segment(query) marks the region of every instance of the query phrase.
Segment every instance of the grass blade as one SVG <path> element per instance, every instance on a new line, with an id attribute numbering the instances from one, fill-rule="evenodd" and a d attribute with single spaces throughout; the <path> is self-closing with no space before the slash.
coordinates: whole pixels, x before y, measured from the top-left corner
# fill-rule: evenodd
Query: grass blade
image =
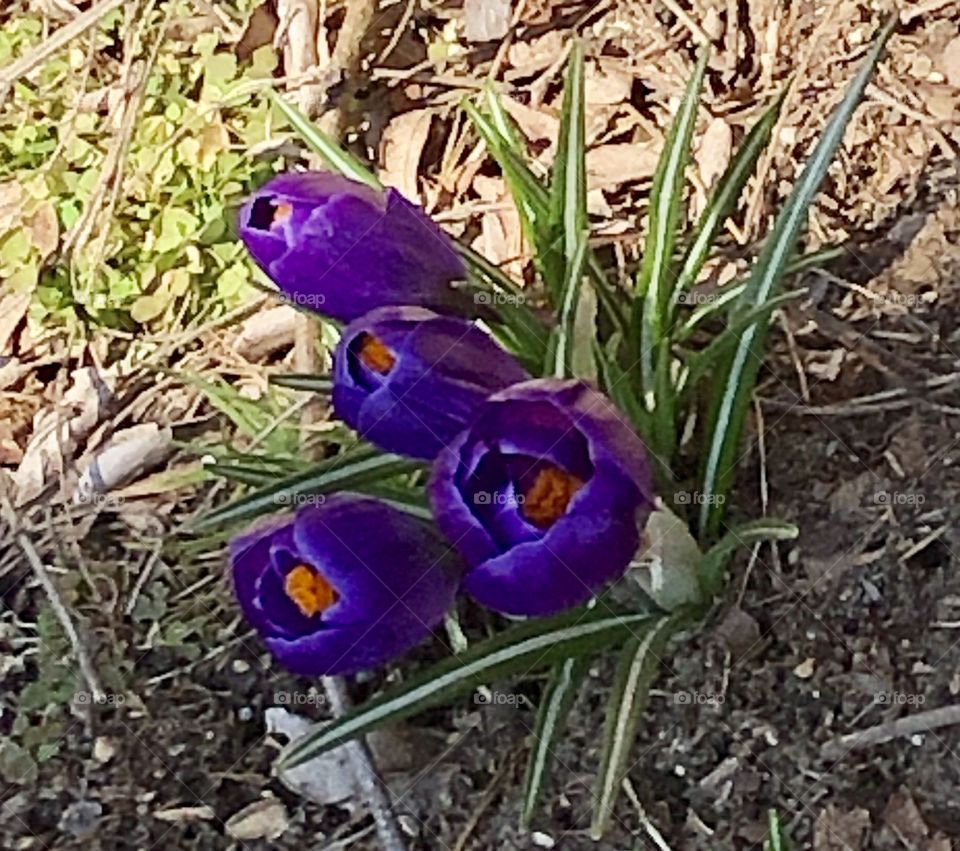
<path id="1" fill-rule="evenodd" d="M 532 821 L 546 781 L 554 746 L 564 729 L 567 716 L 577 695 L 580 684 L 589 669 L 589 657 L 569 657 L 554 667 L 542 696 L 526 770 L 521 818 L 521 827 L 527 829 Z"/>
<path id="2" fill-rule="evenodd" d="M 681 106 L 673 121 L 655 172 L 650 194 L 649 229 L 644 249 L 643 261 L 637 279 L 637 293 L 635 301 L 636 318 L 640 333 L 640 353 L 641 378 L 649 409 L 653 409 L 653 389 L 655 385 L 655 358 L 660 352 L 666 328 L 667 310 L 672 301 L 672 266 L 685 184 L 685 170 L 689 158 L 691 141 L 708 54 L 703 48 L 687 87 Z"/>
<path id="3" fill-rule="evenodd" d="M 493 117 L 484 114 L 470 100 L 463 100 L 462 106 L 496 162 L 500 167 L 520 215 L 524 236 L 534 249 L 536 265 L 545 282 L 552 274 L 550 264 L 559 259 L 556 235 L 551 231 L 549 219 L 550 195 L 547 188 L 529 167 L 524 159 L 508 116 L 492 90 L 487 90 L 485 96 L 487 104 L 497 100 L 498 106 L 491 110 Z M 609 282 L 601 264 L 592 251 L 588 251 L 586 264 L 597 295 L 598 302 L 618 331 L 625 335 L 628 331 L 629 321 L 616 290 Z"/>
<path id="4" fill-rule="evenodd" d="M 545 361 L 550 335 L 547 329 L 527 303 L 527 294 L 503 272 L 469 247 L 462 245 L 457 247 L 469 268 L 474 282 L 481 290 L 474 295 L 477 301 L 491 308 L 509 334 L 512 349 L 532 374 L 539 375 Z"/>
<path id="5" fill-rule="evenodd" d="M 483 92 L 483 102 L 488 116 L 505 144 L 522 158 L 523 152 L 521 137 L 515 123 L 505 108 L 496 90 L 492 85 L 488 85 Z"/>
<path id="6" fill-rule="evenodd" d="M 421 674 L 373 699 L 333 722 L 317 727 L 289 746 L 280 757 L 281 767 L 288 768 L 302 763 L 345 742 L 359 737 L 384 724 L 401 720 L 497 679 L 551 665 L 570 656 L 590 653 L 602 648 L 622 643 L 652 618 L 647 614 L 601 615 L 594 610 L 579 609 L 556 617 L 529 621 L 510 628 L 483 642 L 474 645 L 462 655 L 444 660 Z"/>
<path id="7" fill-rule="evenodd" d="M 351 488 L 357 489 L 420 468 L 420 462 L 380 452 L 368 447 L 346 452 L 318 464 L 306 472 L 284 478 L 209 513 L 194 523 L 194 529 L 203 529 L 222 524 L 248 520 L 278 510 L 297 506 L 303 497 L 320 495 Z"/>
<path id="8" fill-rule="evenodd" d="M 574 363 L 573 350 L 577 337 L 576 328 L 587 246 L 586 234 L 584 233 L 576 252 L 567 266 L 567 277 L 562 288 L 562 300 L 559 306 L 558 324 L 555 333 L 555 339 L 551 347 L 549 356 L 551 361 L 546 372 L 560 378 L 572 376 Z"/>
<path id="9" fill-rule="evenodd" d="M 376 176 L 363 162 L 340 146 L 334 139 L 319 128 L 296 107 L 279 94 L 271 90 L 269 94 L 273 103 L 286 119 L 304 143 L 312 150 L 320 155 L 332 169 L 351 179 L 363 183 L 377 190 L 384 188 Z"/>
<path id="10" fill-rule="evenodd" d="M 722 357 L 735 347 L 745 329 L 759 322 L 766 322 L 774 311 L 785 304 L 806 294 L 806 288 L 779 295 L 737 317 L 704 348 L 695 354 L 688 364 L 688 375 L 684 383 L 684 392 L 692 392 L 699 381 L 711 371 Z"/>
<path id="11" fill-rule="evenodd" d="M 649 690 L 667 640 L 676 623 L 675 618 L 661 618 L 650 621 L 646 633 L 640 638 L 632 638 L 621 651 L 615 680 L 608 703 L 600 770 L 596 781 L 594 813 L 591 828 L 591 835 L 596 841 L 601 838 L 609 822 L 622 781 L 629 768 L 629 757 L 639 725 L 640 718 L 648 700 Z"/>
<path id="12" fill-rule="evenodd" d="M 499 165 L 520 213 L 527 237 L 536 246 L 539 232 L 545 232 L 548 225 L 548 190 L 530 169 L 520 152 L 512 147 L 512 140 L 501 135 L 496 125 L 469 100 L 464 99 L 462 106 L 494 159 Z"/>
<path id="13" fill-rule="evenodd" d="M 711 299 L 693 309 L 688 317 L 673 335 L 673 342 L 678 343 L 688 339 L 698 325 L 718 312 L 733 305 L 746 289 L 746 282 L 735 284 L 729 284 L 712 295 Z M 844 249 L 838 245 L 812 252 L 805 253 L 791 262 L 784 273 L 784 277 L 793 276 L 823 265 L 843 255 Z"/>
<path id="14" fill-rule="evenodd" d="M 706 206 L 698 222 L 678 275 L 673 295 L 674 306 L 681 293 L 687 290 L 696 280 L 707 258 L 722 224 L 733 210 L 750 175 L 754 172 L 757 161 L 768 143 L 774 126 L 778 119 L 786 92 L 783 92 L 763 114 L 750 130 L 740 146 L 735 156 L 709 196 Z M 671 312 L 667 323 L 673 318 Z"/>
<path id="15" fill-rule="evenodd" d="M 551 231 L 562 236 L 562 274 L 555 286 L 554 298 L 558 314 L 557 338 L 553 352 L 552 375 L 561 378 L 572 376 L 575 329 L 588 246 L 589 231 L 586 200 L 584 59 L 582 43 L 575 40 L 572 45 L 567 67 L 557 155 L 554 162 L 551 184 Z"/>
<path id="16" fill-rule="evenodd" d="M 574 40 L 571 47 L 566 70 L 563 94 L 563 101 L 556 155 L 552 167 L 549 195 L 549 226 L 551 242 L 558 238 L 562 251 L 555 277 L 545 282 L 553 294 L 553 301 L 559 307 L 564 301 L 563 289 L 570 279 L 569 268 L 578 252 L 588 227 L 586 210 L 584 64 L 583 46 L 579 40 Z"/>
<path id="17" fill-rule="evenodd" d="M 705 599 L 709 600 L 722 589 L 724 572 L 731 555 L 739 547 L 749 546 L 759 541 L 774 540 L 794 540 L 800 532 L 795 525 L 774 519 L 764 519 L 744 524 L 729 532 L 705 554 L 700 563 L 699 571 L 700 583 Z"/>
<path id="18" fill-rule="evenodd" d="M 266 486 L 277 479 L 276 472 L 265 468 L 227 464 L 206 464 L 203 469 L 210 474 L 251 486 L 256 487 Z"/>
<path id="19" fill-rule="evenodd" d="M 332 392 L 333 382 L 329 376 L 304 373 L 290 373 L 288 374 L 269 376 L 269 384 L 300 391 L 313 392 L 322 395 L 328 395 Z"/>
<path id="20" fill-rule="evenodd" d="M 792 851 L 792 845 L 787 836 L 783 831 L 780 822 L 779 816 L 776 810 L 771 809 L 768 814 L 769 835 L 764 844 L 764 851 Z"/>
<path id="21" fill-rule="evenodd" d="M 738 310 L 744 313 L 761 305 L 775 297 L 813 200 L 841 141 L 846 127 L 856 108 L 897 20 L 895 14 L 882 29 L 839 105 L 834 111 L 764 244 L 741 298 Z M 761 321 L 743 331 L 726 368 L 717 372 L 718 386 L 708 421 L 708 446 L 703 465 L 700 490 L 703 497 L 699 522 L 702 537 L 716 534 L 722 520 L 724 498 L 732 481 L 742 429 L 764 352 L 766 323 Z"/>

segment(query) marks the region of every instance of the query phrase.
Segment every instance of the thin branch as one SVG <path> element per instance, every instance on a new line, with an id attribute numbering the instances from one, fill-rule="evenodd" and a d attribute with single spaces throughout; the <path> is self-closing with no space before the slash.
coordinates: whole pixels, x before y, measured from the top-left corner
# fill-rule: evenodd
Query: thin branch
<path id="1" fill-rule="evenodd" d="M 16 538 L 34 573 L 44 591 L 53 610 L 69 640 L 83 677 L 90 691 L 93 702 L 101 702 L 105 696 L 92 662 L 91 657 L 82 641 L 76 628 L 60 597 L 59 593 L 30 539 L 24 533 L 18 533 Z"/>
<path id="2" fill-rule="evenodd" d="M 371 753 L 364 740 L 350 742 L 344 745 L 351 759 L 352 766 L 359 786 L 373 816 L 381 846 L 384 851 L 405 851 L 406 845 L 396 819 L 388 793 L 374 765 Z M 343 679 L 339 677 L 323 677 L 322 681 L 329 703 L 335 717 L 339 717 L 349 711 L 351 704 Z"/>
<path id="3" fill-rule="evenodd" d="M 913 714 L 854 733 L 838 737 L 824 744 L 821 749 L 822 756 L 829 759 L 840 759 L 848 752 L 889 741 L 895 738 L 904 737 L 960 723 L 960 704 L 956 704 Z"/>

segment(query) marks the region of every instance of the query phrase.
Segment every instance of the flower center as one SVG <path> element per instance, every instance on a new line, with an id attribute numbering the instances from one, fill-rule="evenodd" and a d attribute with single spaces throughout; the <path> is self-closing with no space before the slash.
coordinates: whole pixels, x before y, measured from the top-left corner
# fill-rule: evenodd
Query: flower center
<path id="1" fill-rule="evenodd" d="M 359 358 L 368 368 L 380 374 L 385 375 L 389 373 L 395 364 L 396 358 L 383 342 L 372 334 L 363 334 L 358 351 Z"/>
<path id="2" fill-rule="evenodd" d="M 304 616 L 311 617 L 324 611 L 335 603 L 340 598 L 336 591 L 321 574 L 308 565 L 299 564 L 287 574 L 284 585 L 284 589 L 287 595 L 297 606 Z"/>
<path id="3" fill-rule="evenodd" d="M 257 230 L 268 231 L 275 225 L 285 222 L 294 212 L 292 204 L 279 201 L 272 197 L 261 196 L 255 201 L 249 217 L 249 226 Z"/>
<path id="4" fill-rule="evenodd" d="M 570 501 L 579 489 L 583 486 L 584 482 L 578 478 L 555 466 L 547 466 L 538 472 L 533 482 L 524 495 L 521 512 L 525 518 L 538 527 L 546 529 L 553 525 L 566 511 Z"/>
<path id="5" fill-rule="evenodd" d="M 272 224 L 279 224 L 284 222 L 292 216 L 293 212 L 293 207 L 291 204 L 280 202 L 273 205 L 273 213 Z"/>

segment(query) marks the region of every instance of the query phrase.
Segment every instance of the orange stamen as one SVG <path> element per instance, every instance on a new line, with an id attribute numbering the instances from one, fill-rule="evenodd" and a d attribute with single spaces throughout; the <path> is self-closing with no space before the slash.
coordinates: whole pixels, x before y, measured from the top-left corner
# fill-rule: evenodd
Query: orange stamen
<path id="1" fill-rule="evenodd" d="M 306 617 L 312 617 L 333 605 L 340 598 L 336 591 L 321 574 L 309 566 L 301 563 L 292 569 L 285 579 L 284 590 L 289 597 Z"/>
<path id="2" fill-rule="evenodd" d="M 528 521 L 541 528 L 549 528 L 565 513 L 571 500 L 578 490 L 583 486 L 584 482 L 578 478 L 555 466 L 548 466 L 538 472 L 532 484 L 524 495 L 521 512 Z"/>
<path id="3" fill-rule="evenodd" d="M 396 358 L 383 342 L 371 334 L 364 334 L 361 341 L 358 355 L 361 361 L 372 370 L 384 375 L 390 372 L 396 362 Z"/>
<path id="4" fill-rule="evenodd" d="M 278 203 L 273 205 L 274 209 L 272 224 L 280 224 L 286 221 L 293 213 L 293 206 L 286 203 Z"/>

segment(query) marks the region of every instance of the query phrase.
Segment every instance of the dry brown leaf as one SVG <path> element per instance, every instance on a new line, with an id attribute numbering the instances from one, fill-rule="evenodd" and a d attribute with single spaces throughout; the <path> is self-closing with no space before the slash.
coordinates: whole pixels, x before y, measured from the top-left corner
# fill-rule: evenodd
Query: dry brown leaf
<path id="1" fill-rule="evenodd" d="M 25 315 L 30 302 L 30 295 L 25 293 L 6 293 L 0 297 L 0 355 L 9 353 L 11 349 L 11 337 Z"/>
<path id="2" fill-rule="evenodd" d="M 36 497 L 64 471 L 66 458 L 71 456 L 79 442 L 91 433 L 100 420 L 112 395 L 113 377 L 99 374 L 93 367 L 83 367 L 72 372 L 72 385 L 55 406 L 38 411 L 34 417 L 32 434 L 21 462 L 13 477 L 17 491 L 16 505 L 21 505 Z"/>
<path id="3" fill-rule="evenodd" d="M 650 178 L 654 173 L 658 158 L 658 152 L 651 146 L 635 143 L 616 143 L 601 146 L 588 151 L 586 155 L 586 163 L 589 188 L 599 188 L 608 189 Z"/>
<path id="4" fill-rule="evenodd" d="M 820 381 L 836 381 L 840 374 L 847 355 L 847 350 L 843 348 L 838 348 L 827 352 L 816 352 L 811 354 L 806 364 L 806 371 Z"/>
<path id="5" fill-rule="evenodd" d="M 867 810 L 860 808 L 847 812 L 843 812 L 831 804 L 818 815 L 814 830 L 814 851 L 859 851 L 863 846 L 864 835 L 870 825 L 870 815 Z"/>
<path id="6" fill-rule="evenodd" d="M 733 134 L 730 126 L 722 117 L 716 117 L 710 123 L 700 141 L 696 154 L 696 160 L 699 173 L 704 186 L 709 189 L 717 178 L 722 175 L 730 162 L 733 140 Z"/>
<path id="7" fill-rule="evenodd" d="M 40 260 L 43 261 L 55 251 L 59 243 L 59 222 L 53 202 L 47 201 L 42 203 L 33 213 L 24 219 L 24 226 L 30 236 L 31 242 L 40 254 Z"/>
<path id="8" fill-rule="evenodd" d="M 919 851 L 950 851 L 951 844 L 949 839 L 940 834 L 933 836 L 922 815 L 910 791 L 903 787 L 890 797 L 884 815 L 887 824 L 904 846 Z"/>
<path id="9" fill-rule="evenodd" d="M 540 37 L 527 42 L 518 42 L 512 45 L 508 52 L 508 60 L 512 68 L 506 75 L 507 80 L 532 76 L 550 67 L 562 54 L 564 46 L 564 33 L 559 29 L 554 29 Z"/>
<path id="10" fill-rule="evenodd" d="M 534 109 L 506 95 L 503 99 L 504 107 L 517 124 L 522 133 L 531 141 L 546 140 L 552 143 L 557 137 L 559 130 L 559 120 L 556 115 L 544 109 Z"/>
<path id="11" fill-rule="evenodd" d="M 257 801 L 231 816 L 225 824 L 226 833 L 236 840 L 276 839 L 288 828 L 289 819 L 285 805 L 279 799 L 268 798 Z"/>
<path id="12" fill-rule="evenodd" d="M 941 59 L 941 65 L 947 80 L 952 86 L 960 88 L 960 35 L 950 41 L 944 49 Z"/>
<path id="13" fill-rule="evenodd" d="M 19 464 L 22 460 L 23 456 L 23 452 L 14 437 L 12 425 L 5 421 L 0 421 L 0 466 L 11 466 Z"/>
<path id="14" fill-rule="evenodd" d="M 13 182 L 0 184 L 0 233 L 10 230 L 19 220 L 22 212 L 23 190 L 19 183 Z"/>
<path id="15" fill-rule="evenodd" d="M 429 135 L 433 114 L 431 110 L 414 110 L 397 116 L 391 120 L 384 131 L 381 149 L 381 159 L 382 167 L 380 176 L 385 184 L 396 187 L 404 196 L 411 200 L 419 200 L 418 173 L 420 160 L 424 146 Z"/>
<path id="16" fill-rule="evenodd" d="M 194 806 L 178 807 L 155 811 L 152 815 L 159 820 L 169 823 L 184 823 L 203 820 L 211 820 L 215 818 L 215 813 L 210 807 L 205 806 Z"/>
<path id="17" fill-rule="evenodd" d="M 291 305 L 280 305 L 256 313 L 243 322 L 238 335 L 233 342 L 234 351 L 249 361 L 255 362 L 279 350 L 293 345 L 295 336 L 296 323 L 298 312 Z"/>
<path id="18" fill-rule="evenodd" d="M 511 14 L 511 0 L 464 0 L 464 35 L 466 40 L 472 42 L 480 42 L 504 39 L 509 29 Z"/>
<path id="19" fill-rule="evenodd" d="M 485 212 L 481 219 L 481 234 L 474 242 L 473 247 L 491 262 L 498 265 L 520 258 L 523 252 L 522 234 L 519 213 L 510 198 L 502 179 L 478 175 L 474 181 L 474 188 L 485 202 L 498 205 L 498 209 Z"/>
<path id="20" fill-rule="evenodd" d="M 613 105 L 622 103 L 630 99 L 633 83 L 633 77 L 629 74 L 602 62 L 596 63 L 589 63 L 586 68 L 585 77 L 585 100 L 588 105 Z"/>

